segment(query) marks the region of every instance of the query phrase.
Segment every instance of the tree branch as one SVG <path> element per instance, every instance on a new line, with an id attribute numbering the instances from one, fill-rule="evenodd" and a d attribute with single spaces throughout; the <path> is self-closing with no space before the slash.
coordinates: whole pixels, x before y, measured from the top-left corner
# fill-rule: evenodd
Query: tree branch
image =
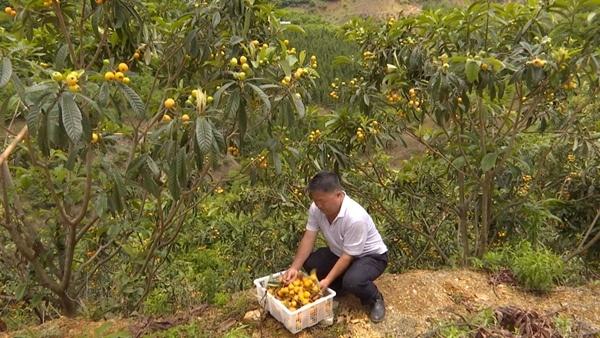
<path id="1" fill-rule="evenodd" d="M 59 23 L 60 28 L 64 34 L 68 47 L 70 56 L 72 61 L 75 68 L 79 68 L 79 63 L 76 57 L 74 47 L 71 41 L 70 35 L 66 26 L 63 14 L 60 5 L 59 1 L 53 0 L 53 7 Z"/>

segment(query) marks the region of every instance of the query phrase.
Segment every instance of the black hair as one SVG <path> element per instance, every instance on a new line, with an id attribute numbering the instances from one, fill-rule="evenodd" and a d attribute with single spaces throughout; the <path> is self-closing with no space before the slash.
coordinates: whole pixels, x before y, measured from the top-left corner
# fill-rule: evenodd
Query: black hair
<path id="1" fill-rule="evenodd" d="M 327 192 L 327 193 L 336 191 L 343 190 L 341 185 L 339 176 L 335 172 L 325 171 L 321 171 L 314 176 L 309 182 L 307 189 L 309 193 L 317 191 Z"/>

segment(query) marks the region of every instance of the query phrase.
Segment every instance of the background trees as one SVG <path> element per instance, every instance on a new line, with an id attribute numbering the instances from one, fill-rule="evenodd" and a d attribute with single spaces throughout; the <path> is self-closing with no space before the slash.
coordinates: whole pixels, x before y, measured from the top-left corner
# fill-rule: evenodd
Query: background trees
<path id="1" fill-rule="evenodd" d="M 373 213 L 393 254 L 390 272 L 416 267 L 521 262 L 499 254 L 515 246 L 534 259 L 541 246 L 563 254 L 578 277 L 597 269 L 599 228 L 597 183 L 598 111 L 598 20 L 594 1 L 564 1 L 535 5 L 476 2 L 468 7 L 433 11 L 384 21 L 354 20 L 342 27 L 347 42 L 334 29 L 316 20 L 304 30 L 299 19 L 282 25 L 270 1 L 155 2 L 110 0 L 98 2 L 17 1 L 0 20 L 0 107 L 8 129 L 2 162 L 1 293 L 9 306 L 44 319 L 59 312 L 72 315 L 79 311 L 95 316 L 141 310 L 152 314 L 202 302 L 227 303 L 230 291 L 246 287 L 252 278 L 286 267 L 302 230 L 308 201 L 303 190 L 307 179 L 322 168 L 340 171 L 348 191 Z M 535 272 L 557 277 L 559 268 Z M 581 253 L 588 261 L 586 270 L 577 265 Z"/>

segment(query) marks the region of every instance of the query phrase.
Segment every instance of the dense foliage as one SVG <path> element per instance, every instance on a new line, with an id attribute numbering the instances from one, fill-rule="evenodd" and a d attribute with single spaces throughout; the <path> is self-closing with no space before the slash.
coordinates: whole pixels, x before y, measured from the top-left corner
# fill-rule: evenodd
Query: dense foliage
<path id="1" fill-rule="evenodd" d="M 1 315 L 10 314 L 11 328 L 36 315 L 41 321 L 60 313 L 71 315 L 82 312 L 94 317 L 137 311 L 160 313 L 204 302 L 227 304 L 233 291 L 249 287 L 253 278 L 286 268 L 304 227 L 308 199 L 303 192 L 308 178 L 322 168 L 340 172 L 347 191 L 371 212 L 393 256 L 388 270 L 472 264 L 488 265 L 496 252 L 517 252 L 497 256 L 499 265 L 511 267 L 527 286 L 545 291 L 566 271 L 596 274 L 599 253 L 598 137 L 600 133 L 599 85 L 600 31 L 596 0 L 566 0 L 536 4 L 477 2 L 468 7 L 424 12 L 383 22 L 357 18 L 340 29 L 321 22 L 281 24 L 274 5 L 265 0 L 155 2 L 117 0 L 69 2 L 11 1 L 11 10 L 0 16 L 0 114 L 11 129 L 30 135 L 22 141 L 7 133 L 6 143 L 13 152 L 1 160 L 0 283 Z M 559 265 L 553 252 L 564 253 Z M 409 145 L 408 151 L 397 151 L 398 145 Z"/>

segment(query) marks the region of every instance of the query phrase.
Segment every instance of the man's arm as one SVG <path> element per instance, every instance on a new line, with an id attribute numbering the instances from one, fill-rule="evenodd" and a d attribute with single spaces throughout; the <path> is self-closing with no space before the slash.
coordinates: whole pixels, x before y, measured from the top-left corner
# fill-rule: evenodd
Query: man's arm
<path id="1" fill-rule="evenodd" d="M 350 265 L 354 258 L 353 256 L 343 253 L 341 257 L 337 261 L 329 273 L 324 279 L 320 281 L 321 288 L 326 288 L 342 274 L 343 274 Z"/>
<path id="2" fill-rule="evenodd" d="M 293 262 L 290 267 L 286 272 L 284 276 L 284 282 L 288 282 L 296 278 L 298 272 L 312 251 L 318 232 L 316 231 L 306 230 L 296 252 Z"/>

